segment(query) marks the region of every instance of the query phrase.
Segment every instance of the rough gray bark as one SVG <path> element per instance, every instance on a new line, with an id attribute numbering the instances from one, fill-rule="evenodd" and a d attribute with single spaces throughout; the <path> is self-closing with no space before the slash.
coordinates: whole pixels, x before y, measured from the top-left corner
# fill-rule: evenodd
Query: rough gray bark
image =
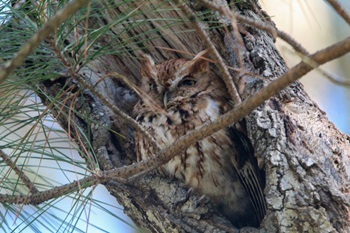
<path id="1" fill-rule="evenodd" d="M 350 140 L 349 136 L 342 134 L 327 118 L 324 113 L 308 96 L 299 82 L 295 82 L 292 86 L 276 95 L 246 117 L 247 132 L 254 146 L 260 165 L 266 172 L 266 185 L 265 192 L 269 210 L 260 230 L 270 232 L 350 232 L 349 209 L 349 170 Z M 180 182 L 153 174 L 149 174 L 129 184 L 110 182 L 105 184 L 107 188 L 117 199 L 137 225 L 147 228 L 154 232 L 218 232 L 233 231 L 233 226 L 211 207 L 209 202 L 206 206 L 199 202 L 200 195 L 186 196 L 187 190 Z M 139 77 L 140 60 L 136 59 L 141 52 L 152 54 L 156 62 L 183 55 L 169 50 L 159 49 L 164 47 L 196 54 L 203 49 L 203 42 L 192 29 L 191 21 L 184 21 L 168 26 L 166 21 L 151 20 L 129 29 L 127 36 L 121 36 L 119 42 L 129 40 L 131 51 L 115 51 L 117 55 L 104 56 L 89 63 L 79 74 L 92 84 L 110 72 L 118 72 L 137 84 Z M 97 155 L 102 170 L 129 164 L 135 161 L 133 146 L 133 130 L 124 124 L 123 119 L 111 120 L 111 113 L 91 91 L 84 90 L 75 103 L 75 109 L 81 113 L 71 119 L 88 133 L 90 127 L 92 133 L 90 139 Z M 274 41 L 269 34 L 251 27 L 245 27 L 250 35 L 242 35 L 245 40 L 244 57 L 244 65 L 246 70 L 263 78 L 244 77 L 245 88 L 243 97 L 246 97 L 270 81 L 287 71 L 286 65 L 274 46 Z M 118 81 L 106 78 L 95 88 L 129 115 L 138 97 Z M 216 47 L 229 66 L 237 67 L 237 58 L 232 41 L 236 41 L 232 30 L 226 31 L 222 28 L 210 29 L 210 36 Z M 140 9 L 144 14 L 135 16 L 127 21 L 131 24 L 138 20 L 159 18 L 178 19 L 187 18 L 178 11 L 150 11 L 160 6 L 156 0 L 143 5 Z M 56 80 L 43 82 L 41 86 L 49 96 L 55 96 L 62 88 L 64 82 L 66 90 L 76 84 L 70 77 L 62 77 Z M 236 4 L 236 11 L 255 20 L 262 20 L 263 15 L 254 0 Z M 116 15 L 127 10 L 126 4 L 115 8 L 107 8 L 104 19 L 107 24 Z M 67 115 L 58 114 L 59 109 L 52 108 L 53 114 L 57 116 L 62 126 L 67 129 L 68 125 Z M 157 31 L 155 39 L 147 39 L 145 33 L 152 30 Z M 122 25 L 110 29 L 116 34 L 120 34 L 123 29 Z M 106 36 L 101 43 L 117 43 Z M 96 122 L 91 126 L 83 116 L 88 116 Z M 111 127 L 126 138 L 122 138 L 107 129 Z M 175 4 L 167 3 L 160 8 L 175 8 Z M 74 93 L 82 90 L 76 88 L 70 91 Z M 48 104 L 49 100 L 42 96 L 44 103 Z M 99 22 L 91 19 L 91 26 Z M 73 138 L 77 138 L 76 131 L 73 131 Z M 131 39 L 138 34 L 137 41 Z"/>

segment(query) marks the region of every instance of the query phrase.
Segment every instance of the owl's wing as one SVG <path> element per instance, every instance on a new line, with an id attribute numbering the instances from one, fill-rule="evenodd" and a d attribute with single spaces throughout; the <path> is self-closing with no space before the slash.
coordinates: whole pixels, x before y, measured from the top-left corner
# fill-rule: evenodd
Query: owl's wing
<path id="1" fill-rule="evenodd" d="M 254 156 L 254 151 L 249 139 L 243 133 L 232 127 L 228 127 L 229 135 L 234 144 L 236 148 L 237 154 L 236 161 L 235 161 L 237 173 L 241 183 L 250 197 L 251 202 L 260 221 L 263 219 L 266 213 L 266 204 L 262 189 L 264 188 L 264 183 L 259 170 L 256 159 Z"/>

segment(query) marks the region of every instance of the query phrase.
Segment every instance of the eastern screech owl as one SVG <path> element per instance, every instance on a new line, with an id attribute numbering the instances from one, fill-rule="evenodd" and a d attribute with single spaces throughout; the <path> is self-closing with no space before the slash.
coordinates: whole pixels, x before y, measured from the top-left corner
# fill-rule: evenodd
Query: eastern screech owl
<path id="1" fill-rule="evenodd" d="M 144 94 L 140 101 L 134 108 L 135 117 L 155 139 L 161 147 L 169 146 L 182 136 L 192 130 L 196 129 L 206 122 L 213 121 L 219 116 L 233 108 L 229 99 L 229 95 L 223 82 L 215 73 L 210 70 L 208 61 L 202 58 L 208 53 L 204 50 L 191 60 L 183 59 L 171 59 L 156 65 L 150 56 L 144 56 L 145 60 L 141 69 L 142 83 L 139 91 Z M 242 133 L 233 127 L 229 127 L 197 142 L 175 157 L 162 167 L 161 171 L 168 175 L 184 181 L 188 186 L 209 197 L 219 209 L 236 227 L 251 226 L 258 227 L 265 214 L 266 205 L 262 190 L 264 185 L 249 139 Z M 136 149 L 138 160 L 145 159 L 155 153 L 151 145 L 140 133 L 136 133 Z"/>

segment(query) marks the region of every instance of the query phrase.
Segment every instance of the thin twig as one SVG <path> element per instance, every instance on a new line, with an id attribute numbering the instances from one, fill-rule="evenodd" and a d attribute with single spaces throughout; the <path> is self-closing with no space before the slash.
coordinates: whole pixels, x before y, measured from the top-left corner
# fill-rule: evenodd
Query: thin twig
<path id="1" fill-rule="evenodd" d="M 53 188 L 48 190 L 39 192 L 31 195 L 14 195 L 0 194 L 0 203 L 26 204 L 30 204 L 35 205 L 39 204 L 51 199 L 60 197 L 76 191 L 78 191 L 84 188 L 90 187 L 103 181 L 104 180 L 94 176 L 92 175 L 87 177 L 71 183 Z"/>
<path id="2" fill-rule="evenodd" d="M 350 87 L 350 80 L 340 80 L 327 72 L 318 66 L 316 62 L 310 59 L 310 57 L 304 55 L 299 53 L 296 54 L 306 63 L 313 67 L 318 72 L 328 79 L 328 80 L 337 85 L 343 86 Z M 291 53 L 293 52 L 286 50 Z M 291 54 L 294 55 L 295 55 L 295 53 Z"/>
<path id="3" fill-rule="evenodd" d="M 334 0 L 327 0 L 327 1 L 340 16 L 350 25 L 350 15 L 346 10 L 339 2 L 340 1 Z"/>
<path id="4" fill-rule="evenodd" d="M 24 173 L 22 174 L 19 173 L 23 172 L 19 169 L 15 167 L 17 166 L 15 165 L 18 159 L 18 156 L 15 161 L 9 160 L 7 160 L 6 155 L 6 154 L 1 151 L 3 153 L 0 153 L 0 157 L 4 157 L 3 158 L 9 167 L 10 166 L 22 180 L 28 188 L 30 188 L 33 193 L 35 193 L 38 191 L 33 185 L 29 184 L 32 183 L 29 178 L 26 177 Z M 24 145 L 26 140 L 32 133 L 39 123 L 40 121 L 50 108 L 52 107 L 53 103 L 50 103 L 41 113 L 37 118 L 37 119 L 35 122 L 28 131 L 29 132 L 25 133 L 18 144 L 19 145 Z M 21 154 L 23 151 L 23 147 L 20 151 Z M 8 159 L 10 159 L 9 156 Z"/>
<path id="5" fill-rule="evenodd" d="M 217 5 L 210 2 L 206 0 L 200 0 L 204 6 L 208 8 L 219 12 L 227 17 L 231 18 L 235 18 L 243 23 L 254 27 L 267 32 L 271 34 L 274 37 L 278 36 L 279 37 L 283 40 L 289 44 L 297 51 L 303 54 L 308 55 L 309 53 L 303 46 L 290 36 L 286 33 L 281 31 L 276 28 L 269 25 L 265 23 L 254 20 L 236 13 L 232 12 L 226 8 Z"/>
<path id="6" fill-rule="evenodd" d="M 350 80 L 340 80 L 332 75 L 323 70 L 324 69 L 318 68 L 319 69 L 315 69 L 324 76 L 331 82 L 337 85 L 345 87 L 350 87 Z"/>
<path id="7" fill-rule="evenodd" d="M 23 63 L 27 56 L 33 52 L 37 48 L 41 42 L 57 29 L 59 25 L 70 17 L 90 1 L 88 0 L 75 0 L 70 2 L 61 10 L 45 23 L 45 24 L 38 32 L 34 34 L 28 42 L 23 46 L 21 48 L 17 54 L 9 61 L 2 67 L 0 67 L 0 84 L 5 81 L 6 78 L 18 67 Z"/>
<path id="8" fill-rule="evenodd" d="M 205 43 L 205 44 L 209 50 L 210 54 L 213 56 L 216 66 L 218 67 L 223 80 L 224 81 L 230 95 L 235 105 L 241 103 L 241 99 L 239 95 L 236 87 L 232 80 L 232 78 L 222 58 L 212 42 L 209 36 L 203 28 L 203 25 L 197 20 L 196 16 L 188 6 L 178 0 L 173 0 L 173 2 L 177 4 L 182 11 L 188 18 L 193 25 L 197 32 Z"/>
<path id="9" fill-rule="evenodd" d="M 34 184 L 25 174 L 16 164 L 12 162 L 11 158 L 2 150 L 0 148 L 0 156 L 7 165 L 14 171 L 27 187 L 29 189 L 31 193 L 38 193 L 39 191 L 35 186 Z"/>

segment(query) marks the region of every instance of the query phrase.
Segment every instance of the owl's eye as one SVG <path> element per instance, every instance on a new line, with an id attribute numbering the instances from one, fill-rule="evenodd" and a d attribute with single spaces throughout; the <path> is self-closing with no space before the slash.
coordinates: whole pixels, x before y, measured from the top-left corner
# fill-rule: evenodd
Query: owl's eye
<path id="1" fill-rule="evenodd" d="M 182 80 L 180 83 L 179 81 L 178 87 L 185 86 L 192 86 L 196 84 L 196 80 L 190 79 L 186 79 Z"/>

